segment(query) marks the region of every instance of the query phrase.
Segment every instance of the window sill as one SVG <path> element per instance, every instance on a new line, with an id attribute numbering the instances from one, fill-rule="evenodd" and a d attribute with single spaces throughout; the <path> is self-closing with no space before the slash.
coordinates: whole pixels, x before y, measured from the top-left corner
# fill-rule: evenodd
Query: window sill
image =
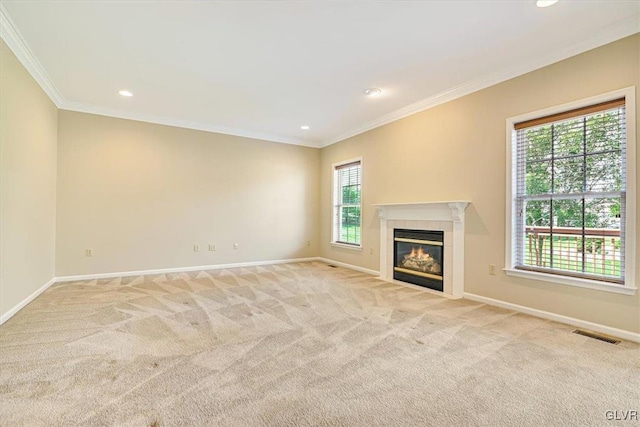
<path id="1" fill-rule="evenodd" d="M 565 285 L 602 291 L 628 295 L 635 295 L 637 288 L 623 285 L 616 285 L 611 283 L 593 280 L 584 279 L 545 273 L 522 270 L 510 269 L 505 268 L 503 271 L 509 276 L 517 277 Z"/>
<path id="2" fill-rule="evenodd" d="M 330 242 L 331 246 L 341 248 L 353 250 L 358 251 L 362 251 L 363 249 L 362 245 L 353 245 L 335 242 Z"/>

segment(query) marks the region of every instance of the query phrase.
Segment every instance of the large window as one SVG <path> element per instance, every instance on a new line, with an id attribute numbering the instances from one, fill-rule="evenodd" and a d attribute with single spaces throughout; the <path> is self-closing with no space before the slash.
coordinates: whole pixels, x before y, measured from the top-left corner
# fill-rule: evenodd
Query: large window
<path id="1" fill-rule="evenodd" d="M 361 247 L 361 203 L 362 169 L 361 161 L 360 159 L 333 165 L 333 237 L 332 239 L 333 243 L 347 245 L 354 247 Z"/>
<path id="2" fill-rule="evenodd" d="M 627 107 L 629 100 L 624 96 L 579 106 L 532 118 L 511 121 L 511 161 L 512 165 L 510 257 L 507 268 L 524 272 L 542 273 L 551 281 L 556 277 L 579 279 L 583 283 L 592 282 L 630 288 L 634 287 L 633 278 L 626 274 L 633 256 L 628 239 L 635 240 L 633 222 L 629 222 L 629 196 L 628 185 L 636 185 L 629 181 Z M 631 224 L 632 232 L 627 233 L 627 224 Z"/>

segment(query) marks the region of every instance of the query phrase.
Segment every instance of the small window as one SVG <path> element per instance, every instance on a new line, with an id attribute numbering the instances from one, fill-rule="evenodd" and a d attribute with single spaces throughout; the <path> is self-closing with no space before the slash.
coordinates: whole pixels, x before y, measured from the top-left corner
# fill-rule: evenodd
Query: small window
<path id="1" fill-rule="evenodd" d="M 626 233 L 629 219 L 628 190 L 627 101 L 624 96 L 524 120 L 512 120 L 508 125 L 511 129 L 511 217 L 510 258 L 506 268 L 624 286 L 629 258 L 625 256 L 630 245 L 627 239 L 634 239 L 633 232 Z"/>
<path id="2" fill-rule="evenodd" d="M 333 234 L 332 243 L 341 244 L 357 247 L 361 247 L 361 199 L 362 177 L 362 169 L 361 160 L 355 160 L 347 162 L 333 165 Z"/>

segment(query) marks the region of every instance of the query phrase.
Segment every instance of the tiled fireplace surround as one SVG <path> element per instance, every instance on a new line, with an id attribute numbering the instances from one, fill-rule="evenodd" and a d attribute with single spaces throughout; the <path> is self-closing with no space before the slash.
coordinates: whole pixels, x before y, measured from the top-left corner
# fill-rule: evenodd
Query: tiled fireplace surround
<path id="1" fill-rule="evenodd" d="M 393 229 L 428 230 L 444 231 L 443 288 L 443 293 L 447 296 L 459 298 L 463 296 L 464 288 L 464 214 L 469 201 L 447 201 L 443 202 L 429 202 L 373 205 L 378 209 L 380 221 L 380 279 L 400 283 L 393 279 L 394 236 Z"/>

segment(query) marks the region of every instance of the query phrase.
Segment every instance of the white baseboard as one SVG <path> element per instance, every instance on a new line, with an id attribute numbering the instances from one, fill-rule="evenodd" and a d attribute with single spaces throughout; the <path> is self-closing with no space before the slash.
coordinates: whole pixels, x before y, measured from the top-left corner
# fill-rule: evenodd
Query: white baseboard
<path id="1" fill-rule="evenodd" d="M 26 298 L 19 303 L 7 312 L 0 316 L 0 326 L 12 317 L 23 308 L 32 301 L 56 282 L 56 278 L 54 277 L 44 285 Z"/>
<path id="2" fill-rule="evenodd" d="M 380 272 L 321 257 L 309 257 L 304 258 L 248 262 L 200 266 L 182 267 L 162 269 L 80 275 L 57 277 L 53 278 L 10 310 L 0 316 L 0 326 L 4 323 L 51 286 L 55 283 L 60 282 L 74 281 L 121 277 L 140 275 L 158 274 L 190 271 L 245 267 L 273 264 L 320 261 L 373 275 L 378 277 Z M 464 292 L 464 298 L 482 303 L 507 309 L 558 322 L 563 323 L 631 341 L 640 343 L 640 334 L 558 314 L 528 307 L 470 293 Z"/>
<path id="3" fill-rule="evenodd" d="M 361 267 L 341 262 L 321 257 L 317 257 L 316 260 L 343 267 L 351 269 L 369 274 L 379 276 L 379 271 L 374 270 Z"/>
<path id="4" fill-rule="evenodd" d="M 495 306 L 550 320 L 601 333 L 629 341 L 640 343 L 640 333 L 633 332 L 615 328 L 591 322 L 558 314 L 502 301 L 466 292 L 463 295 L 464 298 L 489 305 Z"/>
<path id="5" fill-rule="evenodd" d="M 316 257 L 303 258 L 246 262 L 223 264 L 195 266 L 145 270 L 105 273 L 65 276 L 57 277 L 55 282 L 83 281 L 87 280 L 122 277 L 171 273 L 175 273 L 191 271 L 210 270 L 266 265 L 316 261 L 320 259 Z"/>
<path id="6" fill-rule="evenodd" d="M 303 262 L 318 261 L 319 257 L 310 257 L 306 258 L 288 259 L 235 263 L 212 265 L 183 267 L 149 270 L 104 273 L 55 277 L 7 312 L 0 316 L 0 326 L 12 317 L 24 307 L 52 285 L 61 282 L 78 281 L 108 278 L 155 274 L 171 273 L 204 270 L 210 270 L 264 265 Z"/>

